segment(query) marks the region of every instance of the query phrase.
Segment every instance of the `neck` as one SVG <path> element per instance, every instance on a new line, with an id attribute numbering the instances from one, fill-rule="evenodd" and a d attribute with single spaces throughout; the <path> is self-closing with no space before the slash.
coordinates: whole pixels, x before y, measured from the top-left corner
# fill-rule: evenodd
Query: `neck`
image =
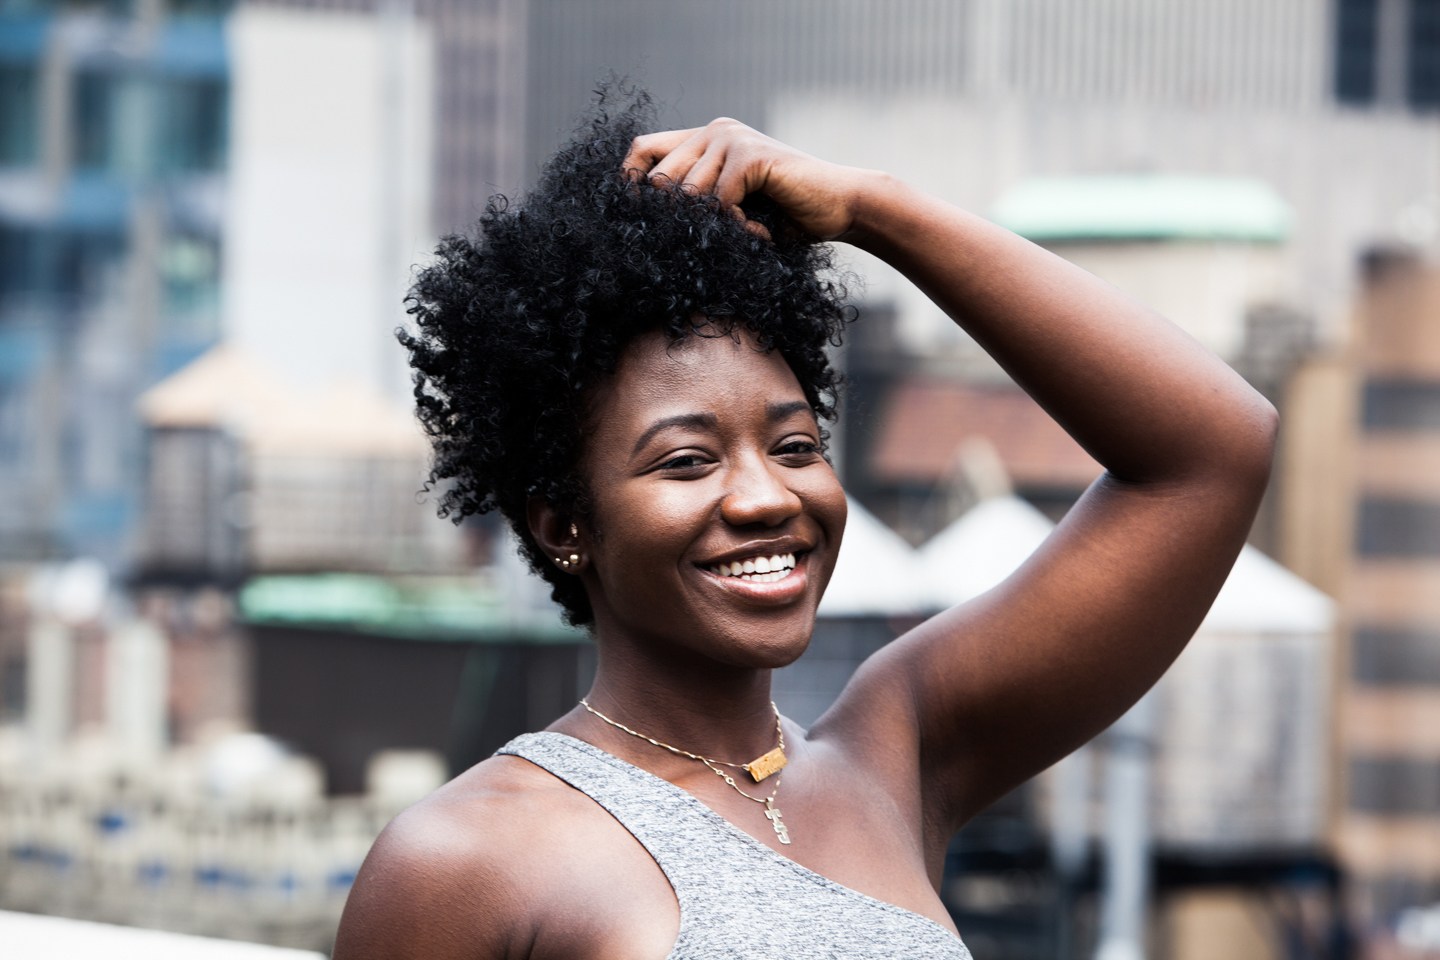
<path id="1" fill-rule="evenodd" d="M 646 658 L 643 669 L 635 669 L 631 658 L 616 655 L 601 645 L 596 676 L 586 698 L 595 709 L 638 732 L 691 753 L 736 762 L 747 762 L 776 746 L 776 722 L 770 694 L 770 670 L 726 667 L 707 661 L 704 665 Z M 659 750 L 593 717 L 591 729 L 631 749 Z"/>

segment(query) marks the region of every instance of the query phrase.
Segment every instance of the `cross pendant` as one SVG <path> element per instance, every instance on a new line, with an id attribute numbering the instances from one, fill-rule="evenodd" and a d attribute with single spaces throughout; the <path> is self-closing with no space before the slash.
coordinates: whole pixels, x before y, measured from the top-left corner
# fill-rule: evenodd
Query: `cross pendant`
<path id="1" fill-rule="evenodd" d="M 781 844 L 789 845 L 791 842 L 787 826 L 783 823 L 781 810 L 774 805 L 773 798 L 768 798 L 764 801 L 766 806 L 765 815 L 771 822 Z"/>

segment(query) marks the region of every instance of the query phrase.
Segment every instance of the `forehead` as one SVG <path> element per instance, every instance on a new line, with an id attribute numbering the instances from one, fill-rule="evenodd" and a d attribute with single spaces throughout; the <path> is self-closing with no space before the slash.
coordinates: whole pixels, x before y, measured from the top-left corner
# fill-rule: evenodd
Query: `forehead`
<path id="1" fill-rule="evenodd" d="M 631 342 L 624 351 L 613 375 L 596 389 L 591 406 L 591 427 L 597 431 L 628 427 L 643 429 L 656 418 L 714 409 L 717 404 L 728 404 L 741 397 L 752 398 L 762 404 L 806 398 L 787 362 L 777 350 L 761 351 L 748 333 L 742 330 L 733 336 L 689 336 L 675 343 L 661 332 L 648 333 Z"/>

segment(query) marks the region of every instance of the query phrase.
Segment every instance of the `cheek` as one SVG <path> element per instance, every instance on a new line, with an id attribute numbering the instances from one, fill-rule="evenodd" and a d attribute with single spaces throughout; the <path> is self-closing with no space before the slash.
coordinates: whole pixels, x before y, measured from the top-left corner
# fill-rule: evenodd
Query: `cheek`
<path id="1" fill-rule="evenodd" d="M 828 551 L 832 566 L 840 548 L 848 516 L 848 505 L 843 488 L 833 473 L 827 469 L 827 478 L 822 482 L 817 482 L 808 497 L 810 511 L 820 524 L 828 539 Z"/>
<path id="2" fill-rule="evenodd" d="M 655 483 L 646 488 L 640 497 L 643 520 L 657 527 L 663 527 L 676 534 L 693 533 L 696 525 L 705 523 L 716 512 L 722 492 L 712 480 L 708 479 Z"/>
<path id="3" fill-rule="evenodd" d="M 848 513 L 848 508 L 844 490 L 832 468 L 828 464 L 813 468 L 813 475 L 806 478 L 803 495 L 807 500 L 813 513 L 823 518 L 827 524 L 834 524 L 843 529 Z"/>
<path id="4" fill-rule="evenodd" d="M 834 503 L 835 521 L 837 525 L 837 536 L 842 535 L 848 519 L 848 504 L 842 486 L 837 482 L 834 488 Z"/>
<path id="5" fill-rule="evenodd" d="M 711 511 L 700 483 L 636 483 L 616 485 L 595 493 L 592 502 L 592 523 L 599 547 L 611 564 L 621 564 L 625 568 L 639 568 L 649 562 L 672 562 L 702 531 Z"/>

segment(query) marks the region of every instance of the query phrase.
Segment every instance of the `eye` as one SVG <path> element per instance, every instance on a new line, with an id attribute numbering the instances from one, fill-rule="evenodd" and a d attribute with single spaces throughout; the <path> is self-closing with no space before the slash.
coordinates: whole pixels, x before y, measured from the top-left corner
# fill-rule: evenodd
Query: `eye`
<path id="1" fill-rule="evenodd" d="M 654 469 L 661 471 L 684 473 L 690 473 L 702 469 L 711 463 L 711 458 L 702 452 L 694 451 L 673 453 L 657 463 Z"/>
<path id="2" fill-rule="evenodd" d="M 804 438 L 798 438 L 787 441 L 777 449 L 776 454 L 789 462 L 808 463 L 821 456 L 822 450 L 819 444 L 812 440 Z"/>

